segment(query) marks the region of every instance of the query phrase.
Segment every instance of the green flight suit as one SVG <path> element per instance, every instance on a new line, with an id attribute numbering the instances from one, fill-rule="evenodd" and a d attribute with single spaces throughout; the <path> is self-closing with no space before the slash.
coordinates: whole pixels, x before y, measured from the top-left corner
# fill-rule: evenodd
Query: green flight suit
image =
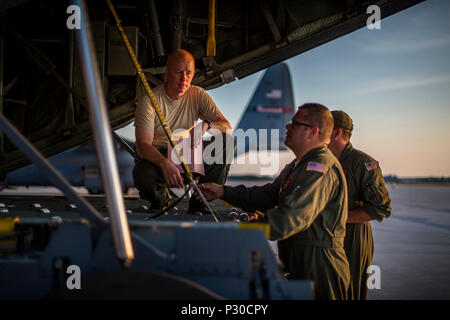
<path id="1" fill-rule="evenodd" d="M 339 157 L 342 166 L 347 180 L 348 192 L 348 210 L 350 211 L 361 207 L 374 219 L 381 222 L 385 218 L 390 216 L 391 211 L 389 195 L 385 185 L 381 170 L 376 160 L 363 152 L 353 148 L 350 141 Z M 351 281 L 348 295 L 349 299 L 367 299 L 368 290 L 367 285 L 367 268 L 371 265 L 372 261 L 374 248 L 371 224 L 369 221 L 362 223 L 350 223 L 346 225 L 346 234 L 344 242 L 344 246 L 350 266 Z"/>
<path id="2" fill-rule="evenodd" d="M 261 210 L 266 211 L 266 215 L 271 228 L 271 240 L 278 240 L 279 256 L 285 267 L 290 274 L 289 279 L 308 279 L 314 281 L 316 299 L 346 299 L 350 278 L 349 267 L 343 246 L 345 234 L 345 223 L 347 219 L 347 188 L 343 171 L 338 161 L 325 146 L 309 151 L 297 165 L 294 161 L 288 165 L 274 181 L 263 186 L 247 188 L 242 185 L 235 187 L 224 186 L 224 200 L 247 211 Z"/>

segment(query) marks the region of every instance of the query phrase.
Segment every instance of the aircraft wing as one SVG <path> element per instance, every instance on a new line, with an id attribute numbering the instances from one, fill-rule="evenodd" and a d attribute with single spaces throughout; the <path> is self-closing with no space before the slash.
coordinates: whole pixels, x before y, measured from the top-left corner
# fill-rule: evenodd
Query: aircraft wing
<path id="1" fill-rule="evenodd" d="M 192 52 L 196 60 L 197 73 L 193 83 L 207 89 L 217 87 L 261 70 L 360 28 L 365 26 L 370 15 L 366 12 L 370 5 L 377 5 L 383 18 L 416 4 L 422 0 L 344 1 L 320 0 L 313 1 L 287 0 L 283 1 L 267 0 L 242 1 L 238 0 L 217 1 L 214 19 L 215 56 L 206 57 L 208 30 L 208 0 L 190 1 L 185 0 L 159 1 L 118 0 L 113 2 L 134 50 L 152 86 L 162 83 L 164 79 L 164 69 L 167 53 L 177 48 L 183 48 Z M 0 111 L 47 157 L 76 146 L 92 138 L 88 114 L 85 105 L 86 97 L 74 35 L 75 30 L 70 30 L 76 12 L 67 10 L 70 2 L 55 0 L 37 1 L 2 0 L 0 6 L 3 16 L 0 30 L 0 81 L 3 85 L 0 104 Z M 98 62 L 109 109 L 109 115 L 112 128 L 117 129 L 133 122 L 138 79 L 116 29 L 105 1 L 87 1 L 95 42 Z M 29 160 L 20 153 L 8 139 L 0 134 L 0 175 L 28 164 Z"/>

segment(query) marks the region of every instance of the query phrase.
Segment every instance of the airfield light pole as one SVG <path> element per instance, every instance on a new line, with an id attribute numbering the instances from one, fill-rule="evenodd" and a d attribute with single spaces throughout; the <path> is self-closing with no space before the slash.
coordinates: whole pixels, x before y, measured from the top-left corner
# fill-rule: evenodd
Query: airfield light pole
<path id="1" fill-rule="evenodd" d="M 78 45 L 79 53 L 87 95 L 90 112 L 90 120 L 94 135 L 99 161 L 108 207 L 109 215 L 111 219 L 111 228 L 117 257 L 125 268 L 129 266 L 134 258 L 134 254 L 125 209 L 117 166 L 116 156 L 114 148 L 112 136 L 102 84 L 100 79 L 92 33 L 90 27 L 86 4 L 84 0 L 75 0 L 74 4 L 78 5 L 81 10 L 80 29 L 75 31 Z"/>

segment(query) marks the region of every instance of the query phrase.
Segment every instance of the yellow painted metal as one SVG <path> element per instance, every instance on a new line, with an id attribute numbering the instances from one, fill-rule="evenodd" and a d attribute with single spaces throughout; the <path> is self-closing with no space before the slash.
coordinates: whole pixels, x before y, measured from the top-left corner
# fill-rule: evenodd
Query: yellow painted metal
<path id="1" fill-rule="evenodd" d="M 0 253 L 14 253 L 16 249 L 16 238 L 14 234 L 15 224 L 20 221 L 19 217 L 12 218 L 8 217 L 9 218 L 0 218 Z"/>
<path id="2" fill-rule="evenodd" d="M 209 56 L 216 56 L 216 51 L 215 30 L 215 0 L 209 0 L 209 12 L 208 31 L 208 35 L 206 49 L 206 55 Z"/>
<path id="3" fill-rule="evenodd" d="M 270 225 L 265 223 L 255 223 L 249 222 L 251 223 L 242 222 L 238 224 L 238 228 L 241 229 L 262 229 L 267 239 L 271 238 L 270 237 Z"/>

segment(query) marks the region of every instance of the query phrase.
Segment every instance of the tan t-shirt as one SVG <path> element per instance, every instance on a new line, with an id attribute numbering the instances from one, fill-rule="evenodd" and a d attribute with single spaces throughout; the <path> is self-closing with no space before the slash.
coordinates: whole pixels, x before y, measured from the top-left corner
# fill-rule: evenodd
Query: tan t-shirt
<path id="1" fill-rule="evenodd" d="M 192 85 L 180 99 L 176 100 L 171 99 L 165 91 L 163 85 L 161 85 L 152 90 L 160 108 L 171 130 L 174 131 L 178 129 L 188 129 L 192 127 L 198 119 L 211 121 L 215 121 L 219 112 L 217 107 L 212 99 L 203 88 Z M 138 99 L 135 115 L 135 126 L 149 129 L 154 131 L 154 137 L 152 145 L 157 148 L 167 148 L 168 140 L 148 96 L 145 94 Z"/>

